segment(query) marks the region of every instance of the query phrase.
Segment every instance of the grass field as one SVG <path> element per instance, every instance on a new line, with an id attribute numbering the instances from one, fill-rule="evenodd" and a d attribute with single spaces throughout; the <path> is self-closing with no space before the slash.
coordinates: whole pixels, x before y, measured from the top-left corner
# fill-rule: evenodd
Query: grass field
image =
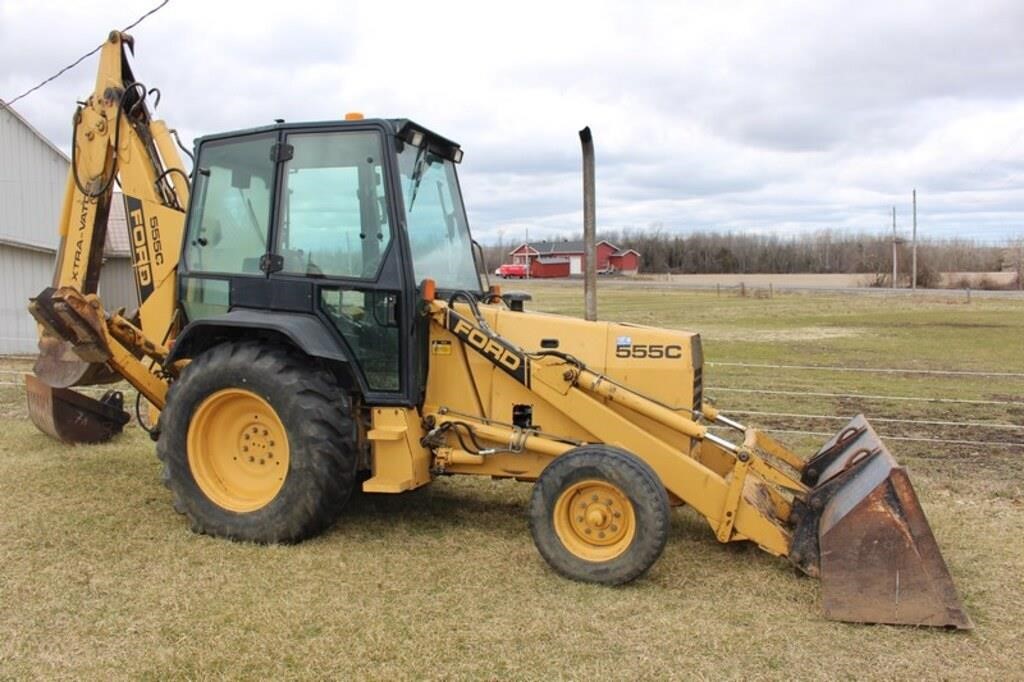
<path id="1" fill-rule="evenodd" d="M 718 545 L 709 529 L 689 509 L 676 510 L 667 551 L 648 575 L 631 585 L 614 589 L 571 583 L 552 574 L 532 547 L 525 515 L 528 485 L 451 477 L 403 497 L 358 497 L 339 523 L 323 536 L 295 547 L 252 546 L 193 535 L 171 508 L 150 441 L 136 426 L 108 445 L 68 448 L 47 440 L 26 421 L 19 388 L 0 385 L 0 678 L 580 678 L 787 679 L 798 678 L 1019 679 L 1024 648 L 1024 480 L 1020 429 L 875 422 L 879 432 L 892 436 L 990 442 L 986 445 L 890 441 L 891 449 L 908 468 L 976 629 L 969 633 L 839 623 L 823 620 L 818 582 L 798 577 L 786 563 L 750 547 Z M 859 410 L 878 418 L 1024 425 L 1024 378 L 782 370 L 717 364 L 733 362 L 1024 373 L 1024 302 L 788 294 L 770 299 L 606 286 L 599 297 L 602 318 L 703 331 L 708 390 L 724 411 L 851 416 Z M 582 309 L 579 290 L 528 282 L 533 308 L 579 315 Z M 715 391 L 715 387 L 996 401 L 989 405 Z M 742 419 L 776 429 L 834 432 L 841 421 L 744 414 Z M 785 439 L 808 453 L 823 437 L 789 433 Z"/>

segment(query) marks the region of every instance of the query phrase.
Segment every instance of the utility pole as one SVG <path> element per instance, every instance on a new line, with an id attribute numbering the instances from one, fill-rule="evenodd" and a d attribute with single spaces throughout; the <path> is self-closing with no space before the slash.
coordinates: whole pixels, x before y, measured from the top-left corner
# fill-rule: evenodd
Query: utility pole
<path id="1" fill-rule="evenodd" d="M 1018 240 L 1018 252 L 1016 265 L 1017 267 L 1017 286 L 1019 291 L 1024 289 L 1024 239 Z"/>
<path id="2" fill-rule="evenodd" d="M 916 188 L 912 191 L 913 211 L 912 251 L 912 290 L 916 290 L 917 274 L 917 242 L 916 238 L 917 232 L 916 192 Z"/>
<path id="3" fill-rule="evenodd" d="M 896 227 L 896 209 L 893 205 L 892 210 L 892 284 L 891 288 L 897 288 L 898 266 Z"/>

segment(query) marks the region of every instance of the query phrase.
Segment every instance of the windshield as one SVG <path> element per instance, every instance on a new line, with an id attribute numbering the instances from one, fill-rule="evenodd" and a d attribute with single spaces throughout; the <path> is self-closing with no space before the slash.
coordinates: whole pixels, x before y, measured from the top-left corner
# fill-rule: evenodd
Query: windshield
<path id="1" fill-rule="evenodd" d="M 406 143 L 399 157 L 402 186 L 415 277 L 417 282 L 429 277 L 435 281 L 439 289 L 481 291 L 481 285 L 474 261 L 468 225 L 453 163 L 421 148 Z"/>

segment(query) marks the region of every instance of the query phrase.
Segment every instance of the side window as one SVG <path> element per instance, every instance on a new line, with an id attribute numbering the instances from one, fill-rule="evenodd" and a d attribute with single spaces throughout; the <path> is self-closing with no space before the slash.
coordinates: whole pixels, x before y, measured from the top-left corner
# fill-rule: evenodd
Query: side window
<path id="1" fill-rule="evenodd" d="M 236 274 L 260 274 L 259 260 L 267 251 L 266 245 L 274 168 L 270 153 L 276 134 L 260 135 L 220 142 L 207 142 L 201 146 L 198 162 L 196 202 L 190 222 L 185 257 L 190 271 Z"/>
<path id="2" fill-rule="evenodd" d="M 399 377 L 399 345 L 397 315 L 397 293 L 386 291 L 364 291 L 329 289 L 321 289 L 320 302 L 321 307 L 345 339 L 355 355 L 357 363 L 362 369 L 370 389 L 395 392 L 400 388 Z"/>
<path id="3" fill-rule="evenodd" d="M 190 276 L 185 279 L 185 286 L 181 301 L 189 321 L 207 318 L 226 313 L 229 309 L 229 282 L 225 280 L 212 279 Z"/>
<path id="4" fill-rule="evenodd" d="M 371 278 L 375 275 L 391 236 L 386 204 L 382 165 L 382 144 L 379 134 L 372 132 L 290 134 L 286 140 L 293 146 L 293 158 L 285 163 L 280 226 L 278 233 L 277 254 L 283 257 L 283 272 L 292 274 Z"/>

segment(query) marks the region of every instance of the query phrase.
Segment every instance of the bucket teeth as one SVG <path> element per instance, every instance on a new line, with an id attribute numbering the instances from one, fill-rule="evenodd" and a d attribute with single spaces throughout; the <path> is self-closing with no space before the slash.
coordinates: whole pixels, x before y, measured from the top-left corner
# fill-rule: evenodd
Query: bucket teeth
<path id="1" fill-rule="evenodd" d="M 901 468 L 863 416 L 859 415 L 824 445 L 805 467 L 802 481 L 813 486 L 805 499 L 794 504 L 795 522 L 790 559 L 805 572 L 821 577 L 825 614 L 832 619 L 855 622 L 923 625 L 969 629 L 973 626 L 959 598 L 949 572 L 905 469 Z"/>

